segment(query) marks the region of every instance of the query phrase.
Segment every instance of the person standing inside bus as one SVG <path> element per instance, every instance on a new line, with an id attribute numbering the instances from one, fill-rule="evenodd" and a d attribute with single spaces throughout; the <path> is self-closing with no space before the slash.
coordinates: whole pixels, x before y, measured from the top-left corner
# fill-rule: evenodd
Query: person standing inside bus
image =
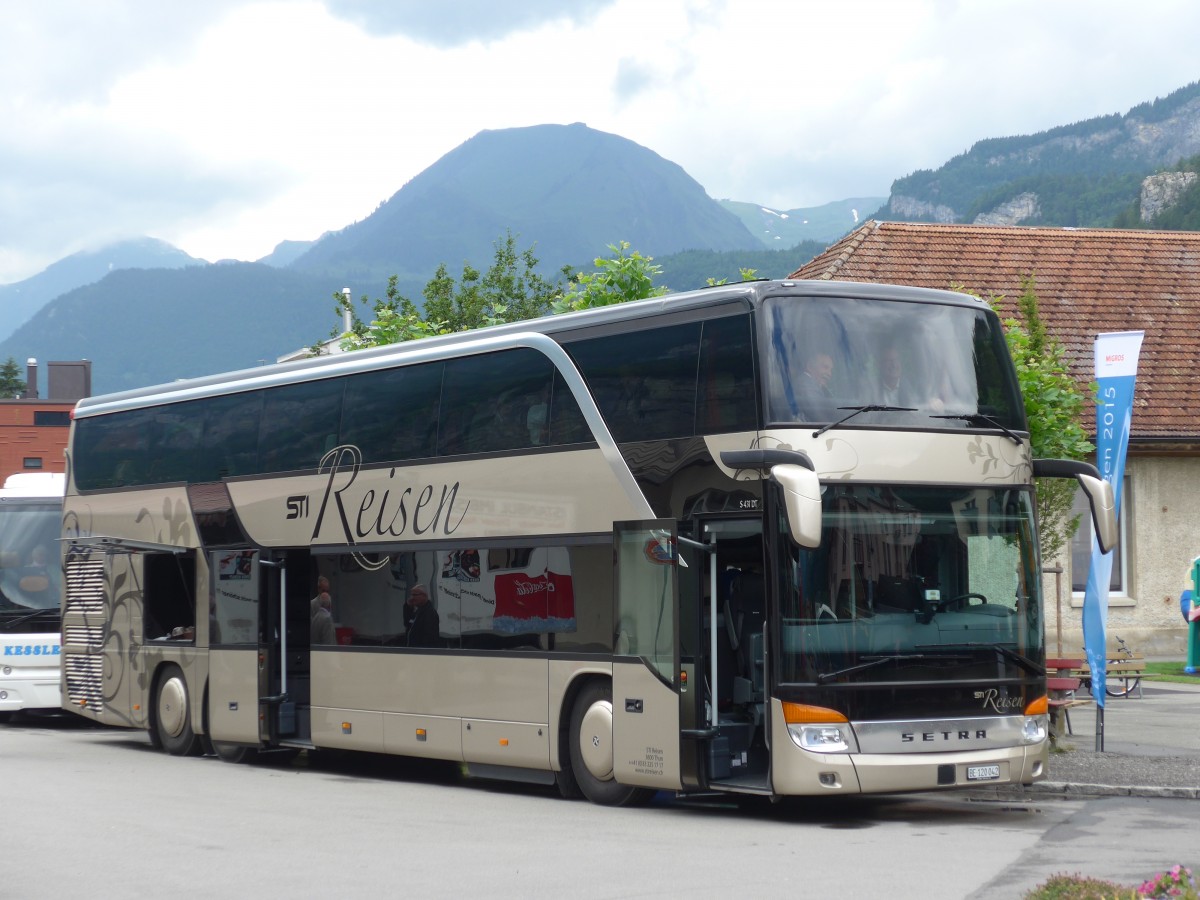
<path id="1" fill-rule="evenodd" d="M 430 601 L 428 590 L 424 584 L 417 584 L 410 590 L 408 600 L 404 606 L 404 622 L 408 647 L 441 647 L 440 630 L 440 616 Z"/>
<path id="2" fill-rule="evenodd" d="M 337 644 L 336 632 L 331 613 L 331 598 L 328 590 L 320 592 L 310 603 L 311 617 L 311 631 L 310 644 Z"/>

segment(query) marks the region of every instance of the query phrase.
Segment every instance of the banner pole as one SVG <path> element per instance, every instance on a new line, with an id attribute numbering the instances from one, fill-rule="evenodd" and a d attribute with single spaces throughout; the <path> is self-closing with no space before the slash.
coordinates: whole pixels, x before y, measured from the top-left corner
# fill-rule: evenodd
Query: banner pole
<path id="1" fill-rule="evenodd" d="M 1138 358 L 1144 331 L 1097 334 L 1094 346 L 1094 359 L 1097 388 L 1096 441 L 1097 470 L 1112 487 L 1115 513 L 1119 520 L 1124 469 L 1130 434 Z M 1114 549 L 1101 550 L 1097 536 L 1093 536 L 1091 562 L 1089 567 L 1082 612 L 1084 647 L 1090 671 L 1092 695 L 1096 705 L 1096 750 L 1104 751 L 1103 739 L 1107 668 L 1107 640 L 1106 631 L 1109 593 Z"/>

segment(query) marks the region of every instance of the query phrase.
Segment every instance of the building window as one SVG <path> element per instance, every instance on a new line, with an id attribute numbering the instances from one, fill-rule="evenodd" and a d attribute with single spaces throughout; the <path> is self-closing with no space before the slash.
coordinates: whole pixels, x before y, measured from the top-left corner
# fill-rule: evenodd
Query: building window
<path id="1" fill-rule="evenodd" d="M 1090 565 L 1094 534 L 1094 527 L 1086 497 L 1082 490 L 1077 490 L 1071 513 L 1081 515 L 1080 524 L 1071 542 L 1071 563 L 1072 593 L 1076 599 L 1081 600 L 1085 592 Z M 1129 565 L 1128 520 L 1131 501 L 1129 479 L 1126 478 L 1123 485 L 1119 521 L 1119 537 L 1117 546 L 1113 549 L 1113 559 L 1109 585 L 1110 596 L 1129 596 Z"/>
<path id="2" fill-rule="evenodd" d="M 28 469 L 39 470 L 43 468 L 43 460 L 39 457 L 25 457 L 23 461 L 23 468 Z"/>
<path id="3" fill-rule="evenodd" d="M 70 411 L 34 410 L 34 426 L 39 427 L 52 426 L 69 427 L 70 423 Z"/>

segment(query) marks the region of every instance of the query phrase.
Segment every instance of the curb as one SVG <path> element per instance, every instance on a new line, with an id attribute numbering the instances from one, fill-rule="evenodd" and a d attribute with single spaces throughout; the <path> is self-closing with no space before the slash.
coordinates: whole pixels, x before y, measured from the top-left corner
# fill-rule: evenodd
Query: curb
<path id="1" fill-rule="evenodd" d="M 1200 799 L 1200 787 L 1150 786 L 1121 786 L 1064 782 L 1053 782 L 1047 781 L 1028 786 L 1026 790 L 1039 793 L 1060 794 L 1067 796 L 1093 797 L 1098 796 L 1125 796 L 1178 799 Z"/>
<path id="2" fill-rule="evenodd" d="M 1028 785 L 998 786 L 992 796 L 1014 793 L 1027 794 L 1043 794 L 1069 799 L 1112 796 L 1169 799 L 1200 799 L 1200 787 L 1132 786 L 1118 786 L 1112 785 L 1046 781 Z"/>

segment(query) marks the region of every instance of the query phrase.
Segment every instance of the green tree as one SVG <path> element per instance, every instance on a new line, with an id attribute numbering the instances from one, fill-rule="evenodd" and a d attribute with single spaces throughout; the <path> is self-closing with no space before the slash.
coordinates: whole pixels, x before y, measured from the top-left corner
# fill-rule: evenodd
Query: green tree
<path id="1" fill-rule="evenodd" d="M 1070 374 L 1065 359 L 1065 348 L 1050 335 L 1040 315 L 1034 275 L 1022 279 L 1022 292 L 1015 304 L 1016 316 L 1004 319 L 1005 336 L 1015 365 L 1029 424 L 1032 455 L 1036 458 L 1085 459 L 1095 450 L 1083 425 L 1083 415 L 1091 408 L 1089 397 Z M 1070 513 L 1077 484 L 1071 479 L 1036 479 L 1036 486 L 1041 549 L 1043 560 L 1055 559 L 1071 539 L 1079 525 L 1080 516 Z M 1002 297 L 993 297 L 989 303 L 1000 313 Z"/>
<path id="2" fill-rule="evenodd" d="M 743 267 L 739 269 L 739 280 L 743 282 L 757 280 L 758 278 L 757 270 Z M 708 287 L 723 285 L 727 284 L 728 280 L 724 278 L 718 279 L 714 277 L 710 277 L 705 281 Z"/>
<path id="3" fill-rule="evenodd" d="M 668 287 L 654 285 L 654 278 L 661 274 L 661 267 L 653 263 L 653 258 L 644 256 L 638 251 L 629 252 L 630 242 L 622 241 L 609 247 L 613 254 L 611 258 L 595 258 L 594 263 L 597 268 L 595 272 L 571 276 L 569 290 L 550 305 L 554 313 L 575 311 L 668 294 Z"/>
<path id="4" fill-rule="evenodd" d="M 371 321 L 364 321 L 348 298 L 335 293 L 339 318 L 347 311 L 352 315 L 350 331 L 335 329 L 331 336 L 341 337 L 341 348 L 347 351 L 469 330 L 476 328 L 535 317 L 549 312 L 552 300 L 562 291 L 558 281 L 549 281 L 537 272 L 538 261 L 531 247 L 518 252 L 515 236 L 509 231 L 504 238 L 495 242 L 492 266 L 484 273 L 465 263 L 457 283 L 443 263 L 423 289 L 424 311 L 397 290 L 398 276 L 390 276 L 385 297 L 371 301 L 364 295 L 359 302 L 371 310 Z M 315 355 L 321 352 L 320 344 L 310 348 Z"/>
<path id="5" fill-rule="evenodd" d="M 491 267 L 484 274 L 465 263 L 457 285 L 449 275 L 445 264 L 440 265 L 434 277 L 424 288 L 425 321 L 442 324 L 451 333 L 492 325 L 533 318 L 549 313 L 552 301 L 561 293 L 559 281 L 549 281 L 537 272 L 538 261 L 531 246 L 523 251 L 517 251 L 515 236 L 509 230 L 504 238 L 494 243 L 494 258 Z"/>
<path id="6" fill-rule="evenodd" d="M 573 273 L 568 266 L 562 269 L 562 280 L 549 281 L 539 274 L 532 247 L 518 253 L 514 235 L 509 231 L 504 239 L 496 241 L 493 264 L 484 274 L 465 263 L 457 283 L 443 263 L 423 289 L 424 310 L 398 291 L 398 276 L 390 276 L 385 296 L 372 301 L 364 295 L 358 302 L 370 310 L 371 320 L 363 320 L 350 298 L 334 293 L 336 315 L 350 314 L 350 330 L 334 329 L 330 336 L 340 339 L 341 349 L 349 351 L 533 318 L 542 315 L 590 308 L 666 294 L 668 288 L 654 286 L 654 278 L 660 274 L 660 268 L 625 242 L 610 246 L 612 259 L 597 258 L 595 273 Z M 319 355 L 325 350 L 319 342 L 308 349 L 311 355 Z"/>
<path id="7" fill-rule="evenodd" d="M 0 365 L 0 397 L 12 398 L 17 397 L 24 393 L 27 385 L 21 377 L 21 370 L 15 359 L 10 356 L 7 361 Z"/>

